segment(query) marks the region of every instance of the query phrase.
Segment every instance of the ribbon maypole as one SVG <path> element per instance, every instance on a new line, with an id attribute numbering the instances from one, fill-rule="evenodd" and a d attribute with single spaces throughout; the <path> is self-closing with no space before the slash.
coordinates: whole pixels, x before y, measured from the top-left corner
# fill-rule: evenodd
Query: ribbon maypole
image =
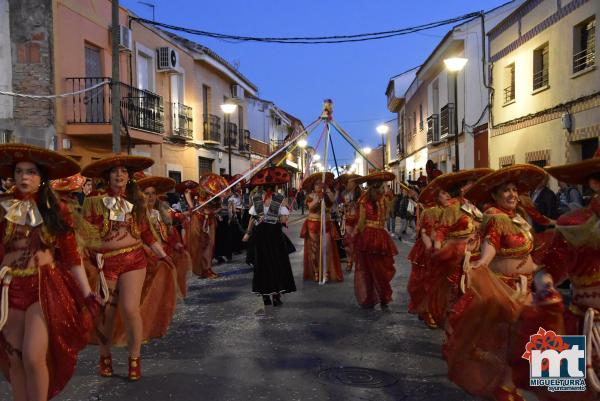
<path id="1" fill-rule="evenodd" d="M 331 99 L 325 99 L 323 107 L 323 111 L 321 117 L 323 119 L 325 127 L 324 126 L 323 157 L 323 166 L 324 166 L 321 180 L 323 185 L 323 196 L 321 200 L 320 219 L 320 247 L 319 270 L 319 284 L 324 285 L 327 280 L 327 214 L 326 201 L 325 197 L 327 196 L 325 185 L 326 185 L 326 178 L 328 154 L 328 143 L 330 139 L 330 129 L 329 122 L 332 118 L 333 103 Z"/>

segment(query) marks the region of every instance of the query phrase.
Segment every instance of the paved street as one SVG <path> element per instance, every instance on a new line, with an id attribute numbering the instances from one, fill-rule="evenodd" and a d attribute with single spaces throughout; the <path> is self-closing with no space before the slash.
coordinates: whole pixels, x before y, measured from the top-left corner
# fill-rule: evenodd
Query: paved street
<path id="1" fill-rule="evenodd" d="M 144 346 L 142 352 L 143 379 L 137 383 L 128 383 L 125 378 L 127 371 L 125 349 L 117 349 L 113 354 L 117 376 L 108 380 L 97 375 L 97 347 L 90 347 L 81 354 L 76 376 L 57 400 L 100 400 L 105 401 L 128 400 L 152 401 L 165 400 L 353 400 L 434 400 L 455 401 L 472 399 L 446 380 L 446 367 L 440 357 L 441 332 L 428 330 L 413 316 L 406 313 L 405 286 L 409 271 L 405 258 L 410 246 L 398 243 L 401 250 L 396 262 L 397 274 L 393 282 L 395 297 L 390 313 L 362 310 L 355 304 L 352 276 L 347 274 L 345 283 L 321 286 L 302 281 L 302 244 L 298 237 L 301 224 L 298 216 L 293 216 L 288 234 L 298 248 L 292 259 L 298 291 L 283 298 L 284 307 L 264 309 L 261 299 L 250 293 L 251 273 L 239 256 L 237 262 L 218 266 L 216 270 L 224 273 L 224 277 L 214 280 L 191 279 L 189 298 L 179 304 L 168 336 Z M 3 380 L 0 386 L 0 400 L 10 399 L 7 383 Z M 340 374 L 339 368 L 375 369 L 374 375 L 355 369 L 347 369 Z"/>

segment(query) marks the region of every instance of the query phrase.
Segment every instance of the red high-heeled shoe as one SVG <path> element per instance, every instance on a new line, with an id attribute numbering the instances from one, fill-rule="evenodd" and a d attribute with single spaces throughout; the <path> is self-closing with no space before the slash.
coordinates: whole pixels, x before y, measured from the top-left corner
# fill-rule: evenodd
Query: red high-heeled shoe
<path id="1" fill-rule="evenodd" d="M 141 364 L 140 357 L 129 357 L 129 372 L 128 377 L 130 381 L 136 381 L 140 379 L 141 377 Z"/>
<path id="2" fill-rule="evenodd" d="M 112 357 L 110 354 L 107 356 L 100 356 L 99 366 L 100 376 L 105 377 L 111 377 L 113 374 L 112 361 Z"/>

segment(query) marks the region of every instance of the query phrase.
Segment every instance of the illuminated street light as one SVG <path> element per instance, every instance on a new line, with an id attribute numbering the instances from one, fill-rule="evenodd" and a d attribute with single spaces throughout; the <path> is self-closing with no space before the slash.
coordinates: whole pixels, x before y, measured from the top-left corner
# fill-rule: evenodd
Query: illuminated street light
<path id="1" fill-rule="evenodd" d="M 232 133 L 230 132 L 229 123 L 229 115 L 234 112 L 238 109 L 236 104 L 226 102 L 226 103 L 220 105 L 220 107 L 225 116 L 224 121 L 224 133 L 226 137 L 228 145 L 228 158 L 229 176 L 232 177 L 231 156 L 231 141 L 232 143 L 231 137 Z"/>
<path id="2" fill-rule="evenodd" d="M 382 134 L 387 134 L 389 131 L 389 126 L 385 124 L 381 124 L 377 126 L 376 129 L 378 133 L 384 135 Z"/>
<path id="3" fill-rule="evenodd" d="M 454 103 L 453 107 L 454 117 L 454 132 L 455 158 L 454 171 L 459 171 L 459 157 L 458 134 L 458 121 L 457 104 L 458 100 L 457 93 L 458 85 L 457 80 L 458 74 L 465 66 L 468 60 L 465 58 L 455 57 L 453 58 L 449 58 L 444 60 L 447 70 L 453 75 L 454 85 Z"/>
<path id="4" fill-rule="evenodd" d="M 313 157 L 313 161 L 319 161 L 321 157 L 320 156 L 319 154 L 315 154 Z"/>
<path id="5" fill-rule="evenodd" d="M 297 143 L 297 145 L 301 148 L 305 148 L 307 145 L 307 141 L 304 139 L 300 139 Z"/>
<path id="6" fill-rule="evenodd" d="M 370 154 L 372 150 L 370 147 L 366 147 L 362 149 L 363 153 L 366 155 Z"/>

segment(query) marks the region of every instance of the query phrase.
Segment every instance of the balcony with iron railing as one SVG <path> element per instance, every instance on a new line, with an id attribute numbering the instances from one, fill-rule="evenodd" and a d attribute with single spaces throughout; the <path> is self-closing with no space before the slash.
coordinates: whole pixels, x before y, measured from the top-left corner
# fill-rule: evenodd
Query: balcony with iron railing
<path id="1" fill-rule="evenodd" d="M 285 144 L 285 140 L 283 139 L 271 139 L 270 144 L 270 151 L 271 153 L 275 151 L 281 147 Z"/>
<path id="2" fill-rule="evenodd" d="M 175 103 L 169 103 L 171 108 L 171 116 L 172 128 L 171 137 L 188 140 L 193 139 L 193 115 L 192 108 L 181 103 L 173 102 Z"/>
<path id="3" fill-rule="evenodd" d="M 94 89 L 71 96 L 66 102 L 66 117 L 68 125 L 109 125 L 112 120 L 112 92 L 111 79 L 107 77 L 77 77 L 66 79 L 67 91 L 76 92 L 91 88 L 103 82 L 108 82 Z M 119 86 L 120 90 L 120 104 L 121 120 L 127 127 L 145 131 L 155 134 L 162 134 L 164 130 L 164 116 L 163 101 L 161 96 L 147 90 L 139 89 L 121 82 Z M 106 134 L 103 129 L 89 130 L 97 134 Z M 76 130 L 68 129 L 68 134 L 74 134 Z"/>
<path id="4" fill-rule="evenodd" d="M 206 113 L 203 117 L 203 140 L 205 143 L 220 144 L 221 142 L 221 138 L 220 132 L 221 128 L 220 121 L 220 117 L 210 114 L 206 115 Z"/>
<path id="5" fill-rule="evenodd" d="M 226 125 L 226 129 L 224 137 L 223 144 L 225 146 L 230 146 L 230 144 L 232 148 L 236 148 L 238 145 L 238 135 L 239 137 L 238 129 L 236 124 L 229 121 Z"/>
<path id="6" fill-rule="evenodd" d="M 535 90 L 543 88 L 549 85 L 549 73 L 547 65 L 546 67 L 534 72 L 533 77 L 533 90 Z M 513 97 L 514 99 L 514 94 Z"/>
<path id="7" fill-rule="evenodd" d="M 595 37 L 592 37 L 589 45 L 581 51 L 574 53 L 573 58 L 573 73 L 577 73 L 585 70 L 594 66 L 595 64 Z"/>
<path id="8" fill-rule="evenodd" d="M 453 130 L 454 112 L 454 103 L 449 103 L 441 108 L 440 113 L 440 139 L 443 139 L 453 134 L 454 128 Z"/>
<path id="9" fill-rule="evenodd" d="M 427 118 L 427 143 L 429 144 L 439 142 L 440 138 L 440 133 L 439 114 L 433 114 Z"/>
<path id="10" fill-rule="evenodd" d="M 250 137 L 251 135 L 249 130 L 240 128 L 239 131 L 239 146 L 238 150 L 241 152 L 250 152 Z"/>
<path id="11" fill-rule="evenodd" d="M 515 98 L 515 86 L 513 85 L 511 85 L 503 89 L 504 95 L 504 104 L 505 104 L 512 102 Z"/>

